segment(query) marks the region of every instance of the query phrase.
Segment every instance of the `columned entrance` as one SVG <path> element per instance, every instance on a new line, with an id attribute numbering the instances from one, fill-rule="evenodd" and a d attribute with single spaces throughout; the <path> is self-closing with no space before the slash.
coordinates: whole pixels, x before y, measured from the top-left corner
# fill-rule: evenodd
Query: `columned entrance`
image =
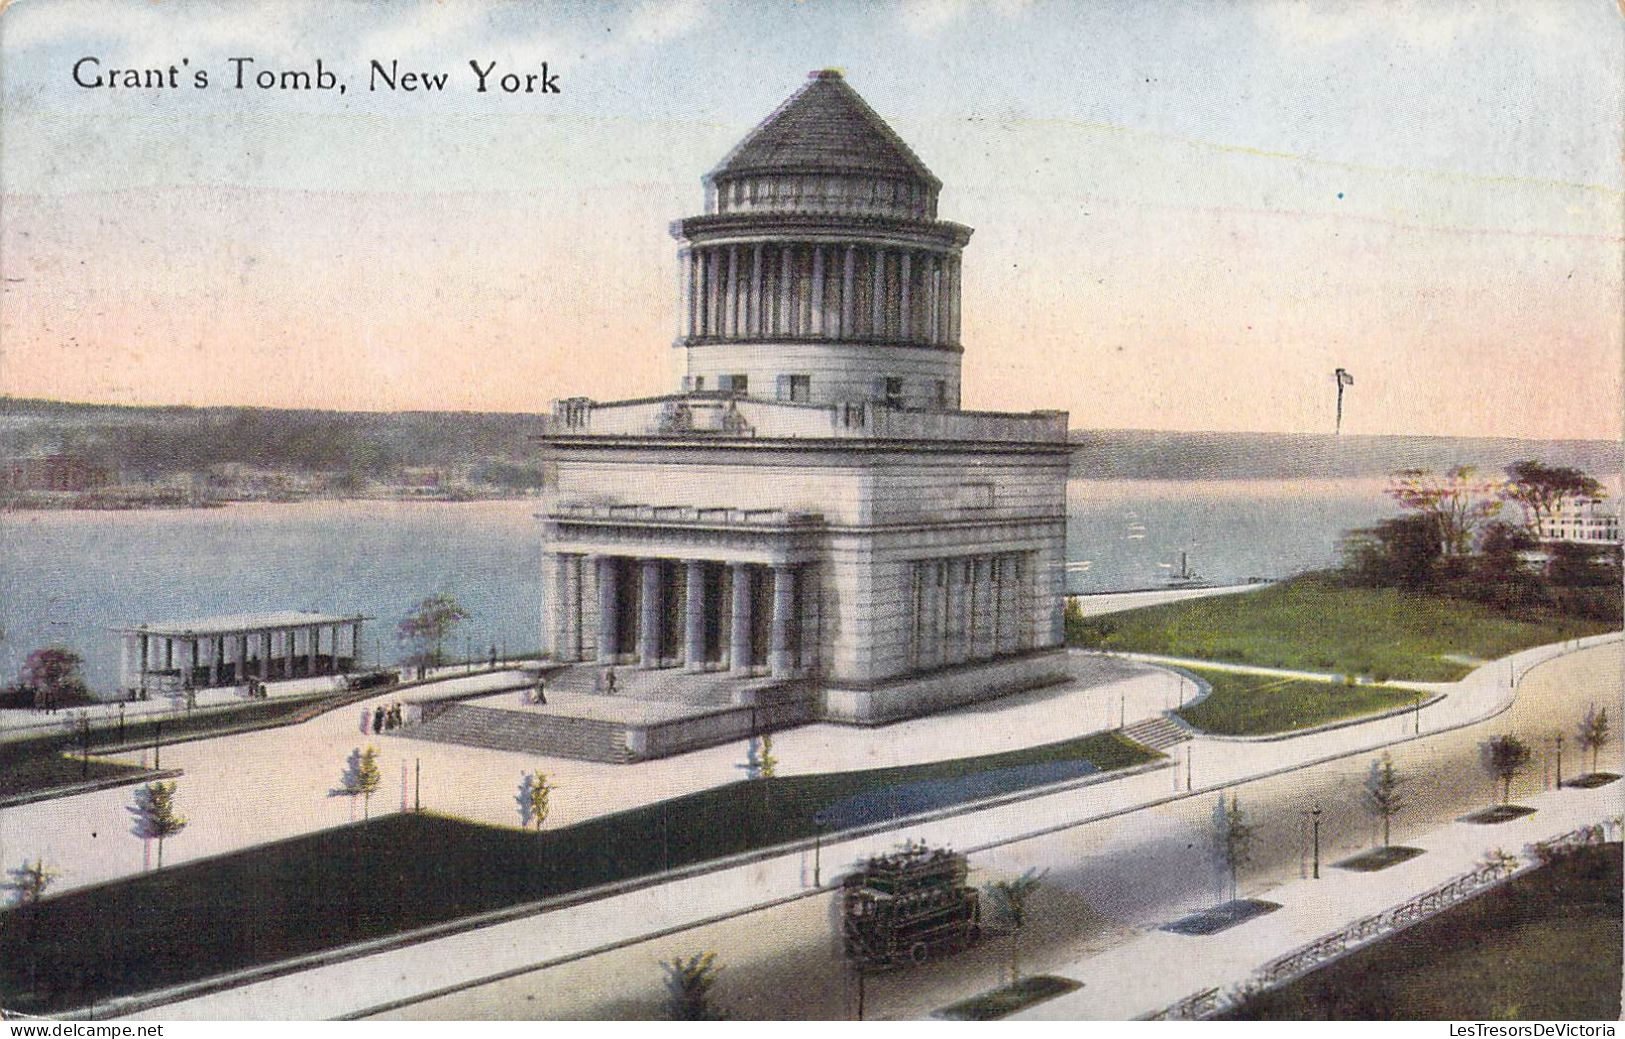
<path id="1" fill-rule="evenodd" d="M 783 678 L 794 677 L 802 669 L 803 620 L 811 584 L 805 577 L 806 565 L 557 553 L 552 558 L 556 606 L 548 612 L 552 622 L 551 645 L 556 659 L 567 662 L 581 659 L 581 646 L 590 640 L 597 648 L 597 663 L 647 668 L 680 667 L 687 671 L 723 670 L 746 677 L 766 673 Z M 596 575 L 597 603 L 587 601 L 585 573 Z M 595 637 L 581 629 L 588 617 L 596 624 Z"/>

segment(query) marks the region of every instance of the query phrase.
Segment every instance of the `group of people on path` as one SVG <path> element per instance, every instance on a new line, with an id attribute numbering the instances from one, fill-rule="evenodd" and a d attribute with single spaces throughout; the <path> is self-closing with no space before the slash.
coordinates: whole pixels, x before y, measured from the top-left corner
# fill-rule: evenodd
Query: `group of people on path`
<path id="1" fill-rule="evenodd" d="M 379 704 L 373 710 L 369 719 L 367 712 L 363 711 L 363 732 L 375 734 L 386 732 L 401 727 L 404 723 L 404 709 L 400 702 L 388 705 Z"/>

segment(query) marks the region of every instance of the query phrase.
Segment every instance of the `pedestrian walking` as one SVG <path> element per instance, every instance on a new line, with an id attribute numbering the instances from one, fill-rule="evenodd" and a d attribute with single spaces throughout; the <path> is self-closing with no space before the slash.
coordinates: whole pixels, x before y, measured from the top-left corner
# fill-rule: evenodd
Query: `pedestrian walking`
<path id="1" fill-rule="evenodd" d="M 538 677 L 535 689 L 535 702 L 540 705 L 546 705 L 547 701 L 545 693 L 545 679 Z"/>
<path id="2" fill-rule="evenodd" d="M 381 733 L 384 729 L 384 706 L 378 705 L 375 709 L 373 719 L 373 733 Z"/>
<path id="3" fill-rule="evenodd" d="M 610 694 L 614 694 L 616 690 L 616 676 L 613 667 L 607 667 L 605 673 L 605 683 L 606 691 Z"/>

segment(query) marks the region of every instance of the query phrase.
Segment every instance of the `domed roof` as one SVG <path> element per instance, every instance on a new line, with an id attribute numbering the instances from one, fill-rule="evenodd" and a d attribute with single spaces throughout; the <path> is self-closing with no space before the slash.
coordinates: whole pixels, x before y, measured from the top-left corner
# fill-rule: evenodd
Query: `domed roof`
<path id="1" fill-rule="evenodd" d="M 834 69 L 810 72 L 809 81 L 744 138 L 709 175 L 711 179 L 747 174 L 776 173 L 858 173 L 923 182 L 939 189 L 940 181 Z"/>

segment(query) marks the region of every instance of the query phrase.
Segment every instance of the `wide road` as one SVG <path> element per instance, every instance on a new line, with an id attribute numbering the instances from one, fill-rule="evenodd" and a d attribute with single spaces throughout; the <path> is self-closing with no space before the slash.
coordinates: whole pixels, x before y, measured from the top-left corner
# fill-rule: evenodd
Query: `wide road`
<path id="1" fill-rule="evenodd" d="M 734 1016 L 752 1018 L 841 1018 L 855 1012 L 856 991 L 835 943 L 836 895 L 820 895 L 392 1009 L 378 1016 L 397 1018 L 651 1018 L 663 1015 L 662 959 L 714 949 L 725 968 L 715 994 Z M 1032 922 L 1023 936 L 1021 958 L 1025 973 L 1060 967 L 1123 944 L 1146 929 L 1228 896 L 1214 850 L 1214 815 L 1221 792 L 1208 792 L 1008 845 L 973 856 L 974 880 L 982 884 L 1032 868 L 1050 871 L 1032 906 Z M 1489 720 L 1399 743 L 1390 749 L 1395 764 L 1407 777 L 1409 805 L 1393 826 L 1395 843 L 1500 798 L 1480 763 L 1481 745 L 1493 736 L 1512 732 L 1538 748 L 1533 769 L 1514 786 L 1514 797 L 1549 786 L 1556 763 L 1549 737 L 1564 733 L 1563 775 L 1574 776 L 1583 767 L 1572 745 L 1579 720 L 1594 702 L 1620 718 L 1623 653 L 1617 642 L 1546 660 L 1519 675 L 1515 702 Z M 1231 787 L 1258 828 L 1252 865 L 1242 880 L 1242 894 L 1258 895 L 1307 874 L 1309 859 L 1308 807 L 1320 803 L 1322 856 L 1326 863 L 1371 845 L 1377 825 L 1360 804 L 1362 783 L 1377 754 L 1367 751 Z M 865 995 L 868 1016 L 912 1018 L 998 984 L 1009 960 L 1007 939 L 997 939 L 959 957 L 868 980 Z M 1602 768 L 1622 772 L 1618 741 L 1605 752 Z M 1200 755 L 1193 780 L 1204 787 Z M 1150 970 L 1178 969 L 1176 964 L 1150 964 Z M 1328 895 L 1337 875 L 1327 874 Z"/>

